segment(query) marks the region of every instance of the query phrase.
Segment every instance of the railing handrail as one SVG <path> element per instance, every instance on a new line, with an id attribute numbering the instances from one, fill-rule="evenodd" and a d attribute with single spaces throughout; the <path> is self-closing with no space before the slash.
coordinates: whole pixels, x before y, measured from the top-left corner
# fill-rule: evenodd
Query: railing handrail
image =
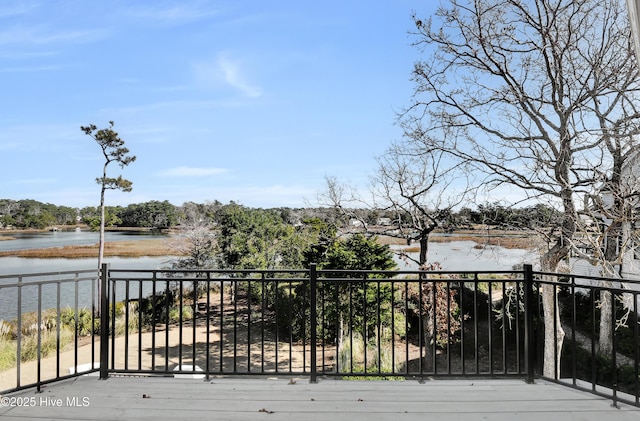
<path id="1" fill-rule="evenodd" d="M 96 274 L 98 270 L 94 269 L 84 269 L 82 270 L 74 270 L 62 271 L 46 272 L 28 273 L 12 274 L 0 275 L 0 279 L 21 278 L 32 278 L 46 276 L 66 275 L 86 273 L 91 273 Z"/>
<path id="2" fill-rule="evenodd" d="M 534 285 L 552 284 L 558 287 L 569 288 L 572 294 L 585 289 L 591 291 L 591 297 L 603 290 L 615 294 L 630 294 L 637 302 L 640 292 L 640 281 L 629 279 L 566 273 L 558 273 L 534 271 L 532 265 L 525 265 L 520 269 L 505 270 L 437 271 L 423 271 L 415 269 L 379 270 L 320 269 L 313 265 L 306 269 L 157 269 L 153 270 L 112 268 L 105 264 L 100 271 L 88 270 L 74 270 L 45 273 L 10 275 L 0 275 L 0 281 L 17 277 L 18 281 L 10 284 L 0 284 L 0 294 L 6 289 L 15 288 L 19 291 L 28 286 L 37 286 L 40 290 L 44 285 L 71 282 L 85 282 L 100 279 L 99 307 L 101 311 L 93 317 L 99 317 L 100 324 L 99 369 L 100 378 L 107 379 L 112 371 L 123 372 L 122 368 L 116 370 L 110 358 L 114 332 L 110 331 L 113 303 L 116 283 L 125 285 L 117 290 L 123 295 L 126 290 L 126 300 L 131 302 L 145 297 L 128 296 L 131 284 L 132 295 L 142 291 L 142 283 L 152 283 L 155 295 L 156 285 L 164 285 L 169 292 L 169 282 L 187 282 L 233 284 L 237 287 L 238 282 L 248 282 L 254 285 L 288 284 L 290 294 L 293 283 L 302 282 L 309 287 L 308 293 L 309 307 L 308 319 L 309 339 L 307 353 L 311 364 L 304 371 L 314 383 L 319 375 L 328 375 L 324 366 L 324 337 L 327 329 L 333 329 L 333 326 L 320 326 L 318 318 L 326 316 L 319 314 L 318 300 L 332 300 L 332 296 L 326 295 L 320 296 L 320 289 L 336 285 L 335 289 L 342 288 L 351 288 L 350 284 L 370 283 L 364 289 L 380 295 L 380 285 L 388 282 L 399 285 L 411 283 L 420 287 L 425 283 L 442 284 L 447 291 L 457 288 L 461 293 L 465 288 L 474 288 L 475 294 L 464 299 L 477 300 L 479 284 L 488 284 L 488 297 L 492 292 L 502 294 L 513 286 L 525 296 L 522 298 L 524 327 L 521 335 L 524 369 L 515 373 L 529 382 L 533 382 L 536 376 L 536 369 L 538 350 L 535 320 L 540 310 L 540 300 L 534 296 Z M 210 315 L 222 318 L 222 307 L 213 312 L 209 304 L 210 293 L 206 304 L 206 316 L 208 321 Z M 158 372 L 153 370 L 129 369 L 125 367 L 124 372 L 151 373 Z M 225 306 L 226 311 L 237 312 L 237 304 L 220 304 Z M 418 330 L 422 336 L 423 323 L 427 321 L 420 312 Z M 421 336 L 418 340 L 420 348 L 434 346 L 425 343 Z M 56 380 L 38 378 L 37 386 Z M 253 298 L 264 303 L 265 297 L 263 292 L 261 297 L 254 294 Z M 478 342 L 476 326 L 476 339 L 470 338 L 477 350 Z M 58 375 L 57 379 L 67 378 L 87 372 L 63 376 Z M 41 301 L 38 311 L 38 322 L 43 311 Z M 638 372 L 639 358 L 636 352 L 635 369 Z M 130 317 L 142 321 L 142 314 L 134 315 Z M 492 340 L 502 340 L 504 345 L 505 338 L 502 332 L 503 337 L 497 336 Z M 629 284 L 633 289 L 626 289 L 619 284 Z M 616 398 L 617 386 L 613 388 L 614 402 Z M 634 404 L 640 404 L 640 398 L 636 395 Z M 189 373 L 190 371 L 181 369 L 175 373 Z M 367 373 L 365 368 L 364 376 L 378 375 L 375 373 Z M 492 304 L 490 297 L 488 307 L 491 315 Z M 236 320 L 233 325 L 227 329 L 237 329 Z M 207 359 L 207 369 L 205 375 L 209 374 L 209 359 Z M 58 277 L 55 279 L 36 279 L 42 277 Z M 615 354 L 611 365 L 616 368 Z M 156 306 L 156 298 L 154 294 L 152 306 Z M 420 357 L 420 373 L 422 373 L 422 357 Z M 380 320 L 380 308 L 378 307 L 377 319 Z M 489 375 L 497 375 L 490 368 Z M 496 278 L 483 275 L 501 275 Z M 247 317 L 251 320 L 251 308 Z M 195 345 L 195 322 L 193 332 Z M 374 321 L 365 321 L 364 326 Z M 319 328 L 326 330 L 321 335 Z M 247 300 L 253 296 L 250 291 Z M 180 310 L 180 319 L 182 322 L 182 310 Z M 78 293 L 76 288 L 76 307 Z M 19 384 L 20 388 L 29 387 Z M 614 286 L 610 286 L 609 282 L 614 282 Z M 180 300 L 184 299 L 180 291 Z M 634 308 L 638 311 L 638 302 Z M 207 336 L 207 348 L 210 343 Z M 558 377 L 550 380 L 559 381 Z M 460 296 L 460 304 L 464 298 Z M 196 305 L 195 299 L 193 303 L 194 309 Z M 489 335 L 490 347 L 492 339 Z M 354 304 L 350 302 L 349 309 Z M 515 350 L 517 355 L 521 350 Z M 473 305 L 479 305 L 473 301 Z"/>

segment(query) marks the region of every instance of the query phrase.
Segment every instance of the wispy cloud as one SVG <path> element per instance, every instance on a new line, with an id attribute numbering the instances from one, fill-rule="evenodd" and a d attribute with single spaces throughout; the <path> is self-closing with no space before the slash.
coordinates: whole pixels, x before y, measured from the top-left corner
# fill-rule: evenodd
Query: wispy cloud
<path id="1" fill-rule="evenodd" d="M 33 178 L 29 179 L 25 179 L 15 180 L 12 182 L 18 184 L 31 185 L 53 184 L 57 182 L 57 180 L 52 178 Z"/>
<path id="2" fill-rule="evenodd" d="M 242 61 L 232 57 L 227 53 L 219 53 L 215 60 L 207 62 L 201 62 L 194 64 L 194 71 L 197 79 L 201 82 L 205 84 L 214 86 L 225 85 L 239 91 L 244 95 L 248 97 L 255 98 L 262 95 L 262 89 L 248 81 L 244 70 Z"/>
<path id="3" fill-rule="evenodd" d="M 164 25 L 179 25 L 188 23 L 210 17 L 218 14 L 217 10 L 211 6 L 213 5 L 200 1 L 194 2 L 182 2 L 178 5 L 163 8 L 156 6 L 156 2 L 153 7 L 135 6 L 127 9 L 124 13 L 127 17 L 148 22 L 155 22 Z"/>
<path id="4" fill-rule="evenodd" d="M 27 60 L 48 58 L 53 57 L 60 53 L 57 51 L 25 51 L 22 50 L 18 51 L 0 51 L 0 59 L 13 60 Z"/>
<path id="5" fill-rule="evenodd" d="M 154 102 L 146 104 L 134 105 L 118 107 L 110 107 L 101 109 L 100 112 L 106 115 L 121 114 L 132 114 L 145 113 L 157 110 L 170 110 L 172 109 L 182 111 L 186 110 L 199 109 L 231 108 L 247 106 L 247 99 L 227 98 L 213 100 L 184 100 L 162 101 Z"/>
<path id="6" fill-rule="evenodd" d="M 61 69 L 63 67 L 56 65 L 48 65 L 40 66 L 37 65 L 33 66 L 28 66 L 12 67 L 0 68 L 0 72 L 5 73 L 15 73 L 36 72 L 43 72 Z"/>
<path id="7" fill-rule="evenodd" d="M 37 7 L 37 3 L 27 2 L 21 2 L 17 3 L 9 4 L 10 5 L 4 4 L 0 5 L 0 18 L 9 17 L 20 15 L 27 13 Z"/>
<path id="8" fill-rule="evenodd" d="M 208 167 L 210 168 L 202 167 L 193 167 L 181 166 L 168 169 L 159 173 L 162 176 L 187 177 L 200 177 L 211 176 L 221 174 L 228 170 L 221 168 Z"/>
<path id="9" fill-rule="evenodd" d="M 21 45 L 26 44 L 39 45 L 74 42 L 75 43 L 86 43 L 95 41 L 104 38 L 107 34 L 102 30 L 65 30 L 51 29 L 44 26 L 27 27 L 21 26 L 13 26 L 15 27 L 4 28 L 0 33 L 0 45 Z"/>

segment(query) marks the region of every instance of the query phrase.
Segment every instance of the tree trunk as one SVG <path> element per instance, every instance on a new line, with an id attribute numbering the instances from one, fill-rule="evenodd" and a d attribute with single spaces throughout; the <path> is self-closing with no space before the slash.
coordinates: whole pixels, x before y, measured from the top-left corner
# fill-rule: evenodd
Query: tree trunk
<path id="1" fill-rule="evenodd" d="M 544 334 L 543 376 L 557 380 L 560 376 L 561 368 L 560 364 L 565 333 L 561 322 L 557 291 L 557 286 L 546 282 L 557 282 L 557 277 L 551 276 L 544 276 L 542 281 L 546 281 L 542 286 L 543 315 L 544 319 Z M 561 232 L 555 243 L 541 258 L 541 267 L 543 272 L 556 272 L 560 262 L 569 255 L 569 244 L 575 233 L 577 217 L 571 189 L 564 188 L 561 194 L 564 210 L 564 217 L 560 228 Z M 560 179 L 568 180 L 568 162 L 565 154 L 560 154 L 565 158 L 556 170 Z"/>
<path id="2" fill-rule="evenodd" d="M 419 266 L 421 267 L 427 263 L 428 252 L 428 248 L 429 234 L 421 236 L 421 237 L 419 241 L 420 245 L 419 260 Z"/>
<path id="3" fill-rule="evenodd" d="M 426 314 L 422 315 L 423 338 L 424 356 L 423 371 L 430 373 L 435 371 L 434 358 L 434 350 L 435 348 L 434 343 L 436 339 L 436 327 L 433 322 L 434 318 L 433 309 L 433 305 L 431 305 L 426 312 Z"/>
<path id="4" fill-rule="evenodd" d="M 97 302 L 97 316 L 100 316 L 102 310 L 101 305 L 101 298 L 102 291 L 101 278 L 101 274 L 102 266 L 104 258 L 104 252 L 105 220 L 105 192 L 106 190 L 103 176 L 103 181 L 101 189 L 100 204 L 101 215 L 100 220 L 99 246 L 98 259 L 98 269 L 97 290 L 98 297 Z M 104 173 L 106 176 L 106 165 L 105 167 Z"/>
<path id="5" fill-rule="evenodd" d="M 599 327 L 598 352 L 604 356 L 611 356 L 613 351 L 612 302 L 613 297 L 611 292 L 602 290 L 600 294 L 600 314 Z M 619 221 L 613 221 L 610 226 L 605 232 L 605 237 L 606 241 L 602 275 L 608 278 L 612 278 L 617 277 L 616 269 L 614 264 L 620 254 L 618 247 L 618 236 L 622 236 L 622 223 Z M 622 209 L 623 205 L 620 199 L 617 196 L 614 200 L 614 210 Z M 604 288 L 614 288 L 614 283 L 610 281 L 602 281 L 601 283 Z M 615 182 L 615 176 L 612 182 Z"/>
<path id="6" fill-rule="evenodd" d="M 544 345 L 543 376 L 553 379 L 560 378 L 560 365 L 561 355 L 565 333 L 562 327 L 559 312 L 559 308 L 557 298 L 557 289 L 555 285 L 544 284 L 542 288 L 543 310 L 545 338 Z M 547 279 L 543 281 L 555 281 L 555 279 Z"/>
<path id="7" fill-rule="evenodd" d="M 613 338 L 612 317 L 612 295 L 610 291 L 601 290 L 600 295 L 600 315 L 598 349 L 598 353 L 604 356 L 611 356 L 613 349 L 612 336 Z M 602 283 L 605 288 L 614 286 L 611 282 L 607 281 Z"/>
<path id="8" fill-rule="evenodd" d="M 560 378 L 560 364 L 565 333 L 561 323 L 559 306 L 557 296 L 557 286 L 547 282 L 556 282 L 557 278 L 553 276 L 543 276 L 542 294 L 544 330 L 543 376 L 553 379 Z M 566 255 L 564 251 L 564 245 L 557 244 L 542 256 L 541 263 L 543 272 L 555 272 L 559 263 Z"/>

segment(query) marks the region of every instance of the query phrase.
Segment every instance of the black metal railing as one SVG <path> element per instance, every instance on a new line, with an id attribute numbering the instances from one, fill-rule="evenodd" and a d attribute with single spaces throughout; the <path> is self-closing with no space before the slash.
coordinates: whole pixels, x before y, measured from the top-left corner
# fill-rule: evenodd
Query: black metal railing
<path id="1" fill-rule="evenodd" d="M 99 356 L 99 326 L 96 315 L 97 279 L 95 270 L 70 271 L 0 276 L 0 391 L 10 391 L 33 387 L 40 390 L 41 386 L 51 382 L 97 371 Z"/>
<path id="2" fill-rule="evenodd" d="M 640 334 L 639 327 L 640 285 L 638 281 L 579 275 L 536 272 L 533 274 L 538 298 L 535 305 L 539 315 L 533 321 L 538 324 L 537 343 L 538 364 L 536 371 L 541 377 L 602 396 L 613 400 L 614 406 L 619 401 L 640 407 Z M 562 349 L 553 348 L 553 369 L 544 369 L 542 365 L 544 340 L 541 291 L 546 287 L 555 289 L 551 320 L 554 327 L 554 339 L 564 334 Z"/>
<path id="3" fill-rule="evenodd" d="M 205 375 L 281 374 L 310 376 L 313 382 L 319 376 L 397 377 L 468 376 L 508 376 L 525 377 L 527 365 L 524 355 L 525 320 L 522 294 L 510 292 L 524 288 L 523 272 L 474 272 L 470 273 L 398 271 L 321 271 L 314 268 L 302 271 L 136 271 L 106 270 L 105 290 L 112 304 L 116 295 L 124 296 L 124 305 L 109 305 L 109 336 L 113 338 L 108 361 L 103 353 L 102 365 L 105 377 L 107 371 L 164 374 L 194 374 L 198 368 Z M 500 310 L 507 294 L 512 295 L 514 313 Z M 496 323 L 496 314 L 501 311 L 500 319 Z M 150 294 L 141 300 L 145 290 Z"/>
<path id="4" fill-rule="evenodd" d="M 111 373 L 172 375 L 177 376 L 264 375 L 308 376 L 314 383 L 319 376 L 337 378 L 516 377 L 532 382 L 537 376 L 640 407 L 640 395 L 638 313 L 640 283 L 574 275 L 534 272 L 528 264 L 521 270 L 491 272 L 319 270 L 314 266 L 306 270 L 125 270 L 102 267 L 100 282 L 102 294 L 99 307 L 95 273 L 72 272 L 51 275 L 53 279 L 15 282 L 0 286 L 0 301 L 11 294 L 24 297 L 27 285 L 40 291 L 50 284 L 59 297 L 67 284 L 71 286 L 71 310 L 66 310 L 60 297 L 52 304 L 38 291 L 34 313 L 25 312 L 24 304 L 18 304 L 12 325 L 24 325 L 25 315 L 40 321 L 54 317 L 58 336 L 69 327 L 62 322 L 64 311 L 73 313 L 71 352 L 58 344 L 49 358 L 38 351 L 36 377 L 28 381 L 24 374 L 25 361 L 8 370 L 14 382 L 0 385 L 1 390 L 12 391 L 98 370 L 101 378 L 108 378 Z M 552 288 L 554 304 L 548 318 L 554 327 L 554 336 L 565 332 L 564 345 L 544 365 L 544 316 L 542 295 L 545 288 Z M 611 328 L 611 336 L 600 335 L 601 307 L 606 298 L 611 297 L 610 318 L 604 320 Z M 100 336 L 87 333 L 84 307 L 89 309 L 91 324 Z M 36 328 L 39 351 L 47 329 Z M 53 364 L 56 368 L 49 376 L 42 375 L 40 367 Z M 18 333 L 18 361 L 25 333 Z M 75 374 L 62 372 L 65 364 L 75 368 Z"/>

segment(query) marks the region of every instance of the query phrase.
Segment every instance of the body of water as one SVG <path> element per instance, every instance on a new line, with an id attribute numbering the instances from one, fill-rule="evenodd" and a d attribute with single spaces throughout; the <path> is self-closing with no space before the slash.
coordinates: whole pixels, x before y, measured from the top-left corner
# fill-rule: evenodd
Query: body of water
<path id="1" fill-rule="evenodd" d="M 444 270 L 459 271 L 473 271 L 510 270 L 515 265 L 535 262 L 537 255 L 530 251 L 519 249 L 508 249 L 490 246 L 483 249 L 477 249 L 473 241 L 454 241 L 442 243 L 433 243 L 429 245 L 429 262 L 439 262 Z M 97 258 L 69 259 L 49 259 L 10 257 L 0 257 L 0 275 L 6 275 L 70 271 L 95 270 L 97 278 Z M 46 244 L 51 247 L 61 246 L 69 244 L 92 244 L 97 241 L 97 233 L 87 232 L 58 232 L 56 233 L 39 233 L 35 236 L 31 235 L 14 240 L 0 241 L 0 246 L 6 247 L 5 243 L 20 240 L 19 247 L 28 248 L 39 248 Z M 111 257 L 105 259 L 105 263 L 109 263 L 113 269 L 136 269 L 159 270 L 167 267 L 171 260 L 171 256 L 161 257 L 119 258 Z M 17 316 L 17 288 L 0 288 L 0 319 L 11 319 Z M 38 289 L 33 286 L 29 287 L 25 286 L 22 290 L 22 312 L 35 311 L 38 307 Z M 43 309 L 57 307 L 57 292 L 55 283 L 42 288 Z M 83 281 L 78 284 L 79 307 L 92 305 L 90 300 L 92 281 Z M 60 290 L 62 308 L 75 305 L 75 287 L 73 283 L 69 283 Z M 417 264 L 396 257 L 399 269 L 417 269 Z M 132 238 L 131 234 L 111 232 L 109 241 Z M 0 285 L 16 283 L 16 278 L 0 279 Z M 133 283 L 130 298 L 136 298 L 138 285 Z M 151 287 L 149 283 L 145 283 L 143 295 L 148 295 Z M 134 238 L 158 238 L 157 235 L 145 235 Z M 417 259 L 417 252 L 411 255 Z"/>
<path id="2" fill-rule="evenodd" d="M 429 243 L 428 258 L 429 263 L 438 262 L 442 266 L 442 270 L 449 271 L 492 271 L 511 270 L 514 265 L 520 265 L 525 263 L 536 264 L 539 260 L 539 256 L 535 251 L 520 249 L 509 249 L 497 246 L 486 246 L 482 248 L 477 248 L 477 243 L 470 241 L 454 241 L 448 242 Z M 396 261 L 400 269 L 412 270 L 417 269 L 418 265 L 414 261 L 404 260 L 396 255 Z M 417 261 L 418 252 L 408 254 Z M 393 246 L 393 250 L 399 250 L 403 247 Z"/>
<path id="3" fill-rule="evenodd" d="M 18 232 L 4 231 L 0 232 L 0 251 L 12 251 L 41 248 L 60 247 L 68 245 L 91 245 L 99 242 L 99 232 L 78 230 L 70 231 L 34 232 Z M 116 241 L 170 238 L 169 234 L 165 234 L 154 231 L 107 231 L 105 234 L 105 241 L 109 242 Z"/>
<path id="4" fill-rule="evenodd" d="M 78 306 L 90 308 L 92 304 L 92 291 L 97 294 L 97 258 L 84 259 L 46 259 L 11 257 L 1 257 L 0 262 L 0 275 L 6 275 L 48 273 L 89 270 L 96 274 L 86 273 L 78 275 L 88 280 L 82 280 L 77 283 Z M 158 270 L 167 267 L 171 257 L 150 257 L 128 258 L 109 257 L 104 260 L 114 269 L 135 269 Z M 0 320 L 11 320 L 16 317 L 18 304 L 17 300 L 18 296 L 17 288 L 1 288 L 2 285 L 18 283 L 14 276 L 4 279 L 0 279 Z M 37 285 L 29 286 L 29 278 L 24 278 L 21 296 L 21 308 L 23 313 L 37 311 L 39 294 Z M 60 284 L 60 308 L 75 307 L 76 293 L 76 286 L 74 282 L 65 282 Z M 41 293 L 42 309 L 56 308 L 58 300 L 58 292 L 56 283 L 42 285 Z M 143 297 L 150 295 L 152 288 L 151 283 L 144 283 Z M 138 298 L 138 284 L 132 284 L 130 298 Z M 38 277 L 36 281 L 55 280 L 56 274 L 45 277 Z M 124 288 L 119 289 L 116 300 L 124 300 Z M 73 275 L 65 275 L 65 279 L 73 278 Z"/>

